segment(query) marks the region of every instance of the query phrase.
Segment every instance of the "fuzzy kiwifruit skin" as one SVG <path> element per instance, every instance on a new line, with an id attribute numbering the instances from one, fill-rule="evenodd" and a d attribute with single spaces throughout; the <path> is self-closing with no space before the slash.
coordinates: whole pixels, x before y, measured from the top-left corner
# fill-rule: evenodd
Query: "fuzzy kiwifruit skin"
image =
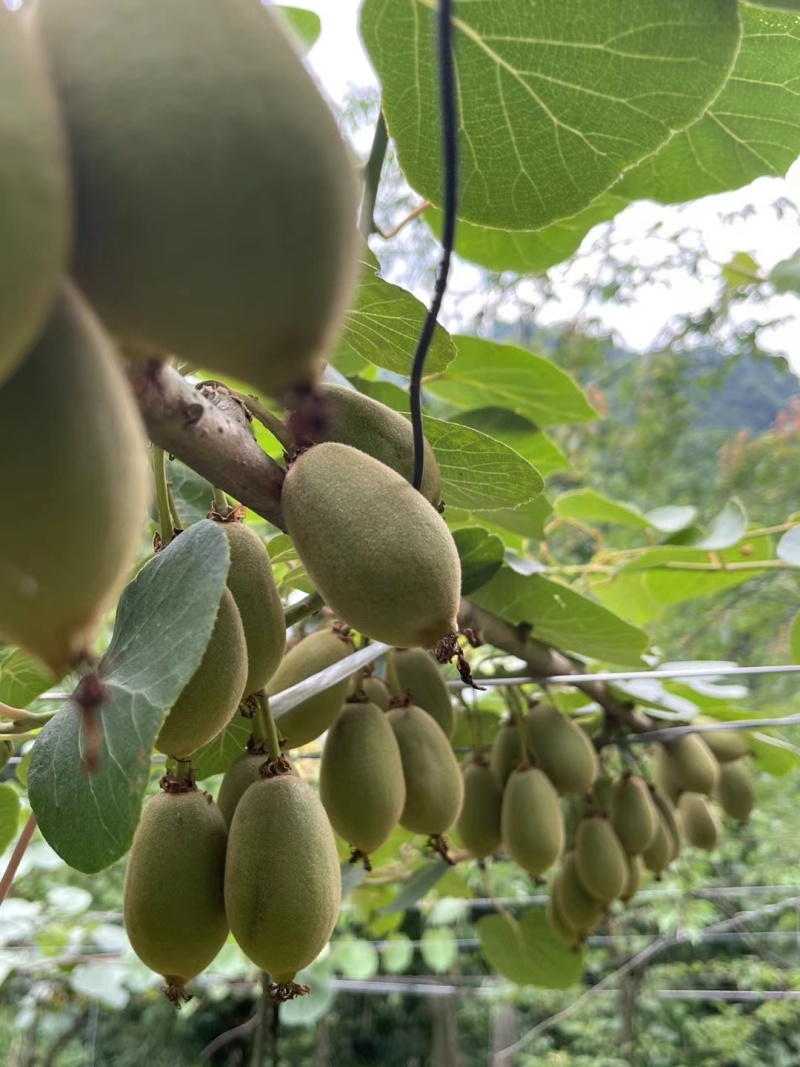
<path id="1" fill-rule="evenodd" d="M 211 963 L 226 940 L 228 929 L 224 900 L 224 879 L 227 833 L 223 818 L 208 794 L 195 790 L 180 794 L 161 793 L 147 803 L 135 834 L 126 869 L 123 905 L 125 928 L 134 951 L 145 964 L 179 988 Z"/>
<path id="2" fill-rule="evenodd" d="M 464 795 L 463 779 L 450 743 L 441 729 L 428 713 L 413 705 L 391 709 L 388 713 L 388 719 L 395 734 L 400 751 L 406 788 L 406 801 L 399 821 L 403 827 L 415 833 L 434 835 L 444 834 L 456 821 L 460 813 Z"/>
<path id="3" fill-rule="evenodd" d="M 721 832 L 721 825 L 719 819 L 710 802 L 704 794 L 693 792 L 684 792 L 680 799 L 678 809 L 685 838 L 689 844 L 706 851 L 713 851 L 717 846 Z"/>
<path id="4" fill-rule="evenodd" d="M 643 874 L 645 868 L 641 855 L 634 855 L 628 854 L 626 858 L 628 871 L 625 885 L 618 898 L 624 903 L 630 902 L 638 891 L 640 887 Z"/>
<path id="5" fill-rule="evenodd" d="M 665 820 L 661 812 L 659 810 L 656 826 L 656 832 L 651 842 L 642 854 L 642 859 L 646 868 L 658 878 L 667 867 L 673 858 L 672 854 L 673 848 Z"/>
<path id="6" fill-rule="evenodd" d="M 236 809 L 229 833 L 225 880 L 225 905 L 232 934 L 245 954 L 277 984 L 289 983 L 298 971 L 310 964 L 326 945 L 336 924 L 341 901 L 341 878 L 335 836 L 316 791 L 294 774 L 285 774 L 255 782 L 244 794 Z"/>
<path id="7" fill-rule="evenodd" d="M 143 426 L 112 344 L 77 290 L 65 283 L 56 301 L 48 325 L 32 351 L 0 390 L 0 477 L 14 509 L 0 525 L 0 637 L 35 654 L 58 676 L 89 650 L 102 615 L 115 599 L 138 552 L 149 499 L 149 470 Z"/>
<path id="8" fill-rule="evenodd" d="M 363 451 L 396 471 L 409 482 L 413 481 L 414 465 L 413 433 L 410 421 L 394 410 L 354 389 L 329 383 L 321 383 L 319 392 L 324 402 L 325 428 L 312 437 L 314 444 L 328 441 L 342 443 Z M 430 503 L 438 505 L 441 498 L 441 475 L 439 465 L 430 444 L 425 439 L 423 475 L 421 492 Z"/>
<path id="9" fill-rule="evenodd" d="M 612 788 L 610 818 L 615 831 L 626 852 L 632 855 L 639 854 L 647 848 L 655 835 L 657 815 L 646 783 L 637 775 L 627 775 L 615 782 Z"/>
<path id="10" fill-rule="evenodd" d="M 33 15 L 67 127 L 76 191 L 76 235 L 73 271 L 110 329 L 122 339 L 167 352 L 244 381 L 271 395 L 315 379 L 317 358 L 327 349 L 349 299 L 356 271 L 356 173 L 331 113 L 276 16 L 255 0 L 39 0 Z"/>
<path id="11" fill-rule="evenodd" d="M 699 734 L 685 734 L 665 746 L 674 770 L 675 778 L 682 791 L 702 793 L 708 795 L 713 793 L 719 777 L 719 764 L 708 745 Z"/>
<path id="12" fill-rule="evenodd" d="M 599 767 L 595 749 L 584 731 L 552 705 L 541 703 L 530 709 L 525 718 L 525 729 L 528 744 L 535 757 L 537 765 L 545 772 L 560 793 L 583 795 L 589 791 L 597 778 Z"/>
<path id="13" fill-rule="evenodd" d="M 532 876 L 540 875 L 554 864 L 564 849 L 565 831 L 563 815 L 555 788 L 543 771 L 525 765 L 511 772 L 504 788 L 501 817 L 502 839 L 511 858 Z"/>
<path id="14" fill-rule="evenodd" d="M 463 844 L 476 859 L 483 859 L 499 851 L 502 841 L 501 819 L 503 792 L 488 762 L 482 759 L 472 759 L 463 766 L 464 790 L 464 799 L 460 815 L 456 823 L 456 829 Z"/>
<path id="15" fill-rule="evenodd" d="M 384 712 L 389 710 L 390 693 L 389 689 L 385 682 L 380 678 L 376 676 L 363 678 L 361 685 L 362 690 L 368 698 L 370 702 L 378 706 Z"/>
<path id="16" fill-rule="evenodd" d="M 654 805 L 663 822 L 669 846 L 669 862 L 677 858 L 681 850 L 681 838 L 676 809 L 668 798 L 656 790 L 651 792 Z"/>
<path id="17" fill-rule="evenodd" d="M 22 23 L 21 16 L 0 5 L 0 174 L 0 234 L 0 383 L 15 369 L 43 327 L 67 261 L 71 225 L 69 180 L 64 139 L 56 103 L 41 56 Z"/>
<path id="18" fill-rule="evenodd" d="M 569 947 L 576 947 L 580 941 L 580 936 L 573 926 L 569 923 L 563 913 L 561 903 L 561 882 L 563 867 L 560 867 L 550 885 L 546 910 L 546 918 L 551 930 Z"/>
<path id="19" fill-rule="evenodd" d="M 574 929 L 581 939 L 585 938 L 601 918 L 604 908 L 601 902 L 587 893 L 579 876 L 577 856 L 574 849 L 566 854 L 553 888 L 559 911 L 565 922 Z"/>
<path id="20" fill-rule="evenodd" d="M 213 630 L 199 666 L 166 716 L 155 744 L 156 749 L 168 756 L 181 759 L 187 758 L 219 733 L 236 713 L 244 692 L 244 685 L 247 675 L 247 649 L 244 631 L 237 607 L 230 591 L 226 588 L 223 592 Z"/>
<path id="21" fill-rule="evenodd" d="M 578 873 L 584 889 L 592 896 L 603 903 L 610 903 L 619 897 L 625 888 L 628 877 L 628 866 L 625 852 L 609 820 L 602 815 L 585 817 L 578 826 L 575 837 L 575 849 Z"/>
<path id="22" fill-rule="evenodd" d="M 747 772 L 744 759 L 727 762 L 721 766 L 721 772 L 715 796 L 723 810 L 728 816 L 738 821 L 746 822 L 749 818 L 755 804 L 756 796 L 752 780 Z"/>
<path id="23" fill-rule="evenodd" d="M 234 813 L 238 804 L 245 792 L 252 784 L 260 779 L 260 771 L 268 757 L 263 753 L 244 751 L 226 771 L 219 789 L 217 804 L 227 827 L 230 828 Z"/>
<path id="24" fill-rule="evenodd" d="M 523 759 L 523 751 L 519 728 L 512 722 L 501 726 L 493 742 L 490 757 L 490 765 L 500 785 L 504 787 L 516 763 Z"/>
<path id="25" fill-rule="evenodd" d="M 435 658 L 423 649 L 397 649 L 391 654 L 401 689 L 400 696 L 404 696 L 406 690 L 410 690 L 412 703 L 426 711 L 436 720 L 448 738 L 452 738 L 455 728 L 455 716 L 450 695 L 441 670 Z"/>
<path id="26" fill-rule="evenodd" d="M 373 703 L 346 703 L 328 732 L 321 762 L 319 783 L 320 797 L 333 827 L 340 836 L 366 857 L 382 845 L 397 826 L 406 801 L 406 788 L 400 751 L 393 729 L 385 713 Z"/>
<path id="27" fill-rule="evenodd" d="M 306 450 L 289 468 L 282 490 L 282 504 L 287 530 L 313 584 L 336 615 L 368 637 L 397 646 L 433 648 L 439 640 L 456 631 L 461 577 L 459 554 L 449 530 L 436 509 L 401 476 L 372 457 L 344 444 L 324 443 Z"/>
<path id="28" fill-rule="evenodd" d="M 250 695 L 264 687 L 276 671 L 285 651 L 285 626 L 284 615 L 267 548 L 256 532 L 241 522 L 226 522 L 221 525 L 228 538 L 230 553 L 230 564 L 227 583 L 240 614 L 247 645 L 248 673 L 242 695 Z"/>
<path id="29" fill-rule="evenodd" d="M 303 639 L 287 652 L 267 686 L 267 695 L 272 696 L 341 661 L 355 650 L 351 640 L 331 630 L 317 630 Z M 317 738 L 334 723 L 347 694 L 348 678 L 310 697 L 280 717 L 277 723 L 279 735 L 285 739 L 284 749 L 298 748 Z"/>
<path id="30" fill-rule="evenodd" d="M 731 763 L 738 760 L 747 755 L 749 751 L 749 745 L 748 736 L 745 732 L 736 730 L 705 731 L 701 736 L 719 764 Z M 698 716 L 695 721 L 701 724 L 712 724 L 718 721 L 706 716 Z"/>
<path id="31" fill-rule="evenodd" d="M 653 769 L 655 783 L 659 792 L 676 805 L 682 789 L 678 776 L 676 766 L 671 754 L 671 749 L 664 745 L 656 744 Z"/>

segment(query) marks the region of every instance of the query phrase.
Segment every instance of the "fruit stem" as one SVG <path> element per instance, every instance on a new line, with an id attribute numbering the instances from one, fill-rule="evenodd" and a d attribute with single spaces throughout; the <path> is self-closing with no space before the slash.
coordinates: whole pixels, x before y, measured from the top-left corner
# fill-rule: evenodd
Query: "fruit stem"
<path id="1" fill-rule="evenodd" d="M 502 686 L 502 694 L 508 709 L 512 715 L 515 723 L 519 732 L 521 746 L 524 758 L 528 758 L 530 754 L 524 727 L 524 706 L 519 691 L 512 686 Z"/>
<path id="2" fill-rule="evenodd" d="M 255 694 L 257 709 L 253 721 L 253 738 L 257 741 L 265 741 L 270 760 L 275 761 L 279 760 L 281 756 L 281 750 L 280 741 L 276 725 L 269 706 L 269 698 L 264 688 Z"/>
<path id="3" fill-rule="evenodd" d="M 193 766 L 190 758 L 185 760 L 175 760 L 175 767 L 173 773 L 178 782 L 182 782 L 191 780 L 193 773 Z"/>
<path id="4" fill-rule="evenodd" d="M 223 491 L 217 487 L 213 487 L 213 491 L 214 509 L 221 518 L 226 518 L 230 513 L 232 509 L 227 497 Z"/>
<path id="5" fill-rule="evenodd" d="M 366 241 L 370 234 L 375 231 L 374 212 L 385 157 L 388 145 L 388 133 L 384 115 L 382 109 L 379 113 L 369 157 L 364 170 L 365 182 L 359 220 L 359 228 L 362 238 Z"/>
<path id="6" fill-rule="evenodd" d="M 324 601 L 319 593 L 315 591 L 300 601 L 286 608 L 284 612 L 284 622 L 287 629 L 301 621 L 310 615 L 318 613 L 325 605 Z"/>
<path id="7" fill-rule="evenodd" d="M 287 451 L 291 451 L 294 447 L 294 441 L 291 431 L 281 419 L 260 403 L 256 397 L 231 390 L 231 394 L 243 404 L 254 418 L 266 428 Z"/>
<path id="8" fill-rule="evenodd" d="M 390 688 L 397 697 L 404 697 L 404 691 L 401 685 L 394 657 L 391 653 L 386 656 L 386 677 L 389 684 Z"/>
<path id="9" fill-rule="evenodd" d="M 19 865 L 33 837 L 37 824 L 35 815 L 31 813 L 22 831 L 9 860 L 5 871 L 0 882 L 0 903 L 1 905 L 13 883 Z"/>
<path id="10" fill-rule="evenodd" d="M 175 534 L 169 503 L 169 495 L 166 476 L 166 455 L 164 449 L 154 444 L 152 450 L 152 464 L 159 521 L 160 548 L 165 548 L 171 541 Z"/>

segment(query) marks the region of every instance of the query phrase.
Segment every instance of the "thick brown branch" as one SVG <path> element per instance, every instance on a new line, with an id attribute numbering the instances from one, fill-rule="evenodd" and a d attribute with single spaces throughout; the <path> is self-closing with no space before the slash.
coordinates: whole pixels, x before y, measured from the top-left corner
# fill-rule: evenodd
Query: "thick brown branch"
<path id="1" fill-rule="evenodd" d="M 515 627 L 483 610 L 464 597 L 461 601 L 459 613 L 459 625 L 463 628 L 470 628 L 484 641 L 517 657 L 526 663 L 531 675 L 544 681 L 550 676 L 584 673 L 583 669 L 562 653 L 527 635 L 522 628 Z M 656 724 L 649 717 L 635 710 L 632 704 L 615 696 L 603 682 L 575 682 L 575 686 L 579 688 L 604 709 L 608 716 L 617 723 L 637 732 L 655 729 Z"/>
<path id="2" fill-rule="evenodd" d="M 216 486 L 279 528 L 284 528 L 280 502 L 280 493 L 285 471 L 266 454 L 245 426 L 232 419 L 199 392 L 169 365 L 152 360 L 129 364 L 128 375 L 150 438 L 167 452 L 177 457 Z"/>

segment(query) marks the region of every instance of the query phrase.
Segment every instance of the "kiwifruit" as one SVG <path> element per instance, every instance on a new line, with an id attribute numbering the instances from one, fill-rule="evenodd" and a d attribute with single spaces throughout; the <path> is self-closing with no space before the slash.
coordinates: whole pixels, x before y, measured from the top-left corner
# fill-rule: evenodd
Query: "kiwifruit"
<path id="1" fill-rule="evenodd" d="M 669 747 L 657 743 L 655 747 L 653 768 L 654 780 L 658 791 L 670 800 L 672 804 L 676 804 L 682 790 L 678 777 L 676 766 Z"/>
<path id="2" fill-rule="evenodd" d="M 199 666 L 167 714 L 155 744 L 157 750 L 172 758 L 185 759 L 218 734 L 227 724 L 236 712 L 241 700 L 247 675 L 247 648 L 241 619 L 231 592 L 224 588 L 214 627 Z"/>
<path id="3" fill-rule="evenodd" d="M 585 939 L 602 917 L 604 908 L 601 902 L 586 892 L 578 873 L 578 863 L 575 851 L 571 850 L 565 856 L 553 888 L 558 909 L 565 922 L 574 929 L 581 940 Z"/>
<path id="4" fill-rule="evenodd" d="M 596 752 L 589 738 L 581 728 L 552 705 L 539 703 L 532 707 L 525 717 L 525 726 L 527 742 L 537 764 L 548 776 L 558 791 L 562 793 L 583 795 L 589 791 L 596 780 L 599 770 Z"/>
<path id="5" fill-rule="evenodd" d="M 272 696 L 341 661 L 355 650 L 351 639 L 335 630 L 319 629 L 304 638 L 288 651 L 267 686 L 267 693 Z M 315 694 L 281 716 L 277 722 L 278 732 L 285 741 L 284 747 L 288 749 L 300 747 L 317 738 L 332 725 L 341 708 L 347 692 L 348 678 Z"/>
<path id="6" fill-rule="evenodd" d="M 63 286 L 43 335 L 0 391 L 0 478 L 13 506 L 13 518 L 0 524 L 0 637 L 35 653 L 58 677 L 90 650 L 100 618 L 115 598 L 140 547 L 149 493 L 149 471 L 143 427 L 115 352 L 102 327 L 74 288 Z"/>
<path id="7" fill-rule="evenodd" d="M 345 703 L 328 732 L 321 762 L 319 783 L 320 797 L 334 829 L 346 841 L 365 859 L 388 839 L 398 823 L 406 802 L 406 788 L 400 751 L 394 732 L 386 714 L 373 703 Z"/>
<path id="8" fill-rule="evenodd" d="M 310 443 L 336 442 L 354 447 L 372 456 L 411 482 L 414 471 L 414 448 L 411 422 L 396 411 L 352 388 L 323 382 L 318 388 L 324 403 L 324 426 L 309 436 Z M 421 493 L 434 505 L 438 505 L 441 497 L 441 475 L 439 465 L 430 444 L 425 439 L 423 474 Z"/>
<path id="9" fill-rule="evenodd" d="M 611 794 L 611 822 L 617 836 L 626 852 L 630 854 L 638 854 L 648 847 L 656 832 L 656 814 L 648 787 L 640 776 L 626 774 L 614 783 Z"/>
<path id="10" fill-rule="evenodd" d="M 549 926 L 553 933 L 569 947 L 574 947 L 579 944 L 580 936 L 566 919 L 561 909 L 560 899 L 561 891 L 559 887 L 559 881 L 561 873 L 561 867 L 550 885 L 546 909 L 546 918 Z"/>
<path id="11" fill-rule="evenodd" d="M 475 858 L 482 859 L 497 852 L 502 842 L 501 816 L 503 792 L 487 760 L 481 757 L 471 758 L 463 767 L 464 795 L 462 809 L 456 824 L 456 829 L 463 844 Z"/>
<path id="12" fill-rule="evenodd" d="M 230 566 L 227 583 L 240 614 L 247 646 L 248 672 L 242 695 L 249 695 L 263 688 L 278 668 L 285 650 L 285 628 L 284 615 L 267 548 L 256 532 L 242 522 L 234 521 L 220 524 L 228 538 L 230 553 Z"/>
<path id="13" fill-rule="evenodd" d="M 413 705 L 391 709 L 387 714 L 399 746 L 406 789 L 405 804 L 399 821 L 403 827 L 413 832 L 435 836 L 443 834 L 455 823 L 461 810 L 464 793 L 463 779 L 450 743 L 438 725 L 427 712 Z"/>
<path id="14" fill-rule="evenodd" d="M 680 735 L 674 742 L 670 742 L 665 746 L 674 769 L 676 779 L 682 791 L 702 793 L 712 795 L 719 777 L 719 764 L 703 737 L 696 733 Z"/>
<path id="15" fill-rule="evenodd" d="M 123 902 L 124 923 L 131 944 L 138 957 L 150 968 L 164 976 L 170 995 L 176 999 L 186 983 L 210 964 L 225 942 L 228 932 L 224 898 L 224 879 L 227 833 L 223 818 L 209 795 L 196 789 L 181 793 L 160 793 L 147 803 L 135 833 L 126 869 Z"/>
<path id="16" fill-rule="evenodd" d="M 709 800 L 704 794 L 695 792 L 686 792 L 681 795 L 678 808 L 685 838 L 688 843 L 706 851 L 713 851 L 717 846 L 721 832 L 720 821 Z"/>
<path id="17" fill-rule="evenodd" d="M 440 668 L 435 658 L 423 649 L 416 648 L 403 650 L 397 649 L 391 654 L 401 691 L 398 695 L 402 696 L 410 690 L 412 703 L 426 711 L 435 719 L 448 737 L 452 737 L 455 727 L 455 716 L 449 691 Z"/>
<path id="18" fill-rule="evenodd" d="M 511 858 L 532 876 L 542 875 L 558 858 L 564 848 L 565 832 L 563 815 L 557 794 L 549 778 L 539 769 L 524 765 L 512 771 L 507 781 L 503 795 L 501 821 L 502 839 Z"/>
<path id="19" fill-rule="evenodd" d="M 519 727 L 513 722 L 502 724 L 493 742 L 490 757 L 490 765 L 501 786 L 504 787 L 515 765 L 523 759 L 523 751 Z"/>
<path id="20" fill-rule="evenodd" d="M 247 750 L 240 755 L 225 772 L 218 794 L 217 803 L 220 811 L 228 828 L 230 828 L 234 813 L 238 804 L 247 788 L 260 779 L 260 770 L 268 758 L 264 753 Z"/>
<path id="21" fill-rule="evenodd" d="M 390 692 L 388 687 L 384 680 L 376 676 L 368 676 L 363 679 L 361 685 L 361 689 L 368 698 L 370 702 L 376 705 L 383 711 L 388 711 L 390 696 Z"/>
<path id="22" fill-rule="evenodd" d="M 720 764 L 733 762 L 747 755 L 749 751 L 748 735 L 744 732 L 739 730 L 711 730 L 703 732 L 702 737 L 706 744 Z M 698 716 L 695 721 L 700 724 L 713 724 L 719 721 L 707 716 Z"/>
<path id="23" fill-rule="evenodd" d="M 142 348 L 145 354 L 176 352 L 193 363 L 248 383 L 272 395 L 313 380 L 319 355 L 327 349 L 351 294 L 356 265 L 356 174 L 332 115 L 275 14 L 254 0 L 39 0 L 34 13 L 66 124 L 76 188 L 75 274 L 111 331 Z"/>
<path id="24" fill-rule="evenodd" d="M 653 839 L 641 855 L 646 868 L 659 878 L 672 860 L 673 846 L 667 827 L 666 822 L 659 808 L 656 824 L 656 831 Z"/>
<path id="25" fill-rule="evenodd" d="M 279 986 L 289 985 L 297 972 L 311 963 L 327 944 L 337 920 L 341 899 L 341 878 L 335 836 L 316 791 L 294 774 L 281 774 L 258 781 L 247 789 L 236 808 L 230 830 L 225 871 L 225 906 L 232 933 L 243 952 Z"/>
<path id="26" fill-rule="evenodd" d="M 588 816 L 580 821 L 575 834 L 575 850 L 578 874 L 586 892 L 603 903 L 609 903 L 618 898 L 624 890 L 628 876 L 628 866 L 625 852 L 610 821 L 600 814 Z"/>
<path id="27" fill-rule="evenodd" d="M 14 370 L 43 328 L 67 260 L 70 229 L 70 191 L 64 139 L 55 101 L 39 51 L 21 23 L 21 16 L 0 5 L 0 70 L 3 76 L 3 90 L 0 94 L 0 189 L 0 234 L 0 384 Z"/>
<path id="28" fill-rule="evenodd" d="M 677 812 L 672 802 L 665 796 L 657 791 L 650 792 L 653 802 L 663 822 L 669 847 L 669 862 L 673 861 L 680 854 L 681 846 L 681 835 L 678 823 Z"/>
<path id="29" fill-rule="evenodd" d="M 401 476 L 369 455 L 343 444 L 323 443 L 307 450 L 289 467 L 281 495 L 286 526 L 310 579 L 334 613 L 369 638 L 397 646 L 434 648 L 439 640 L 456 631 L 461 579 L 459 556 L 451 534 L 437 510 Z"/>
<path id="30" fill-rule="evenodd" d="M 733 819 L 744 822 L 748 820 L 755 804 L 756 797 L 753 783 L 747 771 L 744 760 L 722 763 L 720 778 L 715 796 L 724 812 Z"/>
<path id="31" fill-rule="evenodd" d="M 626 856 L 627 866 L 627 876 L 624 888 L 618 898 L 624 903 L 628 903 L 635 895 L 640 887 L 644 869 L 644 863 L 640 854 L 635 855 L 629 854 Z"/>

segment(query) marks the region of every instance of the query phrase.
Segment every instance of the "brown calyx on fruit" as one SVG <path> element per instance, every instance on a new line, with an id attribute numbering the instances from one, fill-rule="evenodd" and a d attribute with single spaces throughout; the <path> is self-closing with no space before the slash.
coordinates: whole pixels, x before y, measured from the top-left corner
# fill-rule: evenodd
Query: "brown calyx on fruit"
<path id="1" fill-rule="evenodd" d="M 365 852 L 355 847 L 351 847 L 351 855 L 349 861 L 351 865 L 362 862 L 364 870 L 369 873 L 373 870 L 369 857 Z"/>
<path id="2" fill-rule="evenodd" d="M 462 681 L 466 685 L 477 690 L 485 690 L 485 688 L 474 682 L 469 664 L 458 642 L 458 634 L 462 632 L 472 647 L 478 647 L 480 644 L 471 628 L 460 631 L 454 632 L 441 639 L 434 650 L 434 654 L 438 662 L 442 664 L 450 663 L 455 657 L 455 663 Z"/>
<path id="3" fill-rule="evenodd" d="M 271 999 L 278 1004 L 286 1002 L 307 994 L 311 991 L 311 986 L 298 984 L 292 981 L 286 982 L 274 982 L 269 985 L 268 990 Z"/>
<path id="4" fill-rule="evenodd" d="M 435 853 L 439 855 L 448 866 L 456 866 L 456 860 L 451 856 L 449 842 L 444 834 L 429 835 L 428 845 Z"/>
<path id="5" fill-rule="evenodd" d="M 187 1003 L 193 999 L 193 995 L 187 992 L 182 983 L 178 980 L 170 980 L 172 976 L 167 976 L 167 984 L 161 987 L 162 992 L 170 1003 L 179 1011 L 184 1003 Z"/>
<path id="6" fill-rule="evenodd" d="M 197 791 L 197 786 L 190 759 L 176 762 L 187 765 L 185 771 L 180 775 L 168 770 L 159 780 L 159 785 L 162 791 L 169 794 L 179 794 Z M 205 794 L 211 799 L 211 794 Z"/>
<path id="7" fill-rule="evenodd" d="M 260 769 L 260 776 L 265 779 L 275 778 L 284 775 L 292 775 L 292 770 L 291 763 L 285 755 L 281 755 L 279 758 L 274 760 L 267 758 Z"/>

